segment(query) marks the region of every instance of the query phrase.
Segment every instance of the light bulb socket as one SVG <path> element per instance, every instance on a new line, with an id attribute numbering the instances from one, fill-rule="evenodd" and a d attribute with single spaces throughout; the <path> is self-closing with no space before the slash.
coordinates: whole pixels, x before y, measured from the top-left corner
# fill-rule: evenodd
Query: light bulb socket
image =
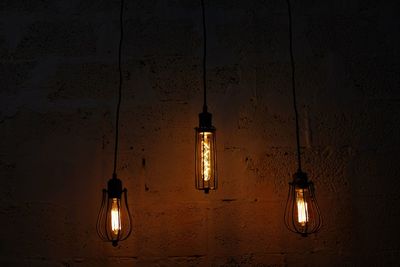
<path id="1" fill-rule="evenodd" d="M 293 180 L 292 184 L 298 188 L 304 188 L 302 189 L 308 188 L 310 183 L 308 179 L 307 173 L 304 172 L 300 170 L 298 170 L 293 176 Z"/>
<path id="2" fill-rule="evenodd" d="M 108 198 L 116 198 L 121 199 L 122 193 L 123 192 L 122 187 L 122 181 L 116 177 L 116 174 L 114 174 L 112 180 L 111 178 L 108 182 L 108 191 L 107 189 L 108 194 Z"/>
<path id="3" fill-rule="evenodd" d="M 212 114 L 204 110 L 203 112 L 199 114 L 199 127 L 200 129 L 209 130 L 215 130 L 215 129 L 212 125 Z"/>

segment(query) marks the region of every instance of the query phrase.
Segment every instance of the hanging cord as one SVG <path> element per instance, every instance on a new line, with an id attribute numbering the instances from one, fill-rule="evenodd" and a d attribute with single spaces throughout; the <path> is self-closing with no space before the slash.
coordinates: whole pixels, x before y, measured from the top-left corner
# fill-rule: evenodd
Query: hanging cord
<path id="1" fill-rule="evenodd" d="M 298 171 L 302 171 L 301 170 L 300 139 L 299 126 L 298 117 L 297 102 L 296 97 L 295 76 L 295 65 L 293 51 L 293 38 L 292 21 L 292 17 L 290 0 L 286 0 L 287 2 L 288 11 L 289 27 L 289 34 L 290 52 L 291 68 L 292 82 L 293 104 L 295 115 L 296 130 L 297 152 L 298 167 Z"/>
<path id="2" fill-rule="evenodd" d="M 203 90 L 204 94 L 203 111 L 206 112 L 207 112 L 206 90 L 206 58 L 207 54 L 206 53 L 207 49 L 206 45 L 207 45 L 206 26 L 205 11 L 204 0 L 201 0 L 202 12 L 203 32 Z"/>
<path id="3" fill-rule="evenodd" d="M 123 30 L 123 16 L 124 0 L 121 0 L 120 11 L 120 36 L 118 52 L 118 65 L 119 79 L 118 96 L 118 100 L 116 112 L 115 137 L 114 161 L 113 176 L 114 177 L 116 177 L 117 161 L 118 150 L 119 138 L 119 118 L 121 102 L 122 94 L 122 87 L 123 79 L 121 63 L 122 52 Z"/>

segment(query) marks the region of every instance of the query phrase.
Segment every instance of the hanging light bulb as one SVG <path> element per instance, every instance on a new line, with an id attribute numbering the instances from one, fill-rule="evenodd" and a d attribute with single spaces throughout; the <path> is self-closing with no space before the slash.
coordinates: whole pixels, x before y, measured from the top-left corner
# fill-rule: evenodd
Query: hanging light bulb
<path id="1" fill-rule="evenodd" d="M 201 0 L 202 11 L 203 33 L 204 46 L 203 47 L 203 91 L 204 95 L 203 112 L 199 114 L 199 127 L 195 127 L 195 185 L 197 190 L 203 190 L 207 193 L 211 190 L 217 190 L 217 176 L 216 153 L 216 128 L 212 124 L 212 114 L 207 112 L 206 93 L 206 50 L 206 27 L 205 14 L 204 1 Z"/>
<path id="2" fill-rule="evenodd" d="M 301 170 L 301 158 L 300 139 L 297 106 L 295 80 L 295 68 L 293 51 L 292 22 L 290 0 L 287 1 L 289 24 L 290 57 L 292 77 L 292 83 L 293 103 L 295 115 L 296 142 L 297 144 L 297 156 L 298 170 L 293 177 L 293 181 L 289 183 L 289 191 L 285 209 L 284 219 L 286 227 L 291 231 L 299 234 L 305 237 L 310 234 L 318 232 L 322 225 L 322 219 L 315 195 L 314 184 L 310 181 L 309 181 L 306 173 Z"/>
<path id="3" fill-rule="evenodd" d="M 116 170 L 117 168 L 118 144 L 119 138 L 119 116 L 122 94 L 122 84 L 121 55 L 123 35 L 123 15 L 124 1 L 121 0 L 120 11 L 120 35 L 118 55 L 119 86 L 118 91 L 118 101 L 116 115 L 115 143 L 114 152 L 114 165 L 112 178 L 108 182 L 107 189 L 103 189 L 103 192 L 101 205 L 97 220 L 96 228 L 99 236 L 103 241 L 111 242 L 113 246 L 117 246 L 119 241 L 123 241 L 129 237 L 132 231 L 132 225 L 131 216 L 128 205 L 127 196 L 127 190 L 122 188 L 122 181 L 117 178 Z"/>
<path id="4" fill-rule="evenodd" d="M 204 190 L 205 194 L 209 192 L 209 190 L 213 190 L 217 189 L 216 149 L 216 130 L 211 123 L 212 115 L 206 111 L 199 114 L 199 127 L 195 128 L 196 135 L 195 138 L 195 160 L 196 164 L 195 168 L 196 174 L 196 188 L 200 190 Z"/>
<path id="5" fill-rule="evenodd" d="M 122 181 L 116 177 L 115 173 L 112 179 L 109 180 L 107 189 L 103 189 L 103 193 L 102 202 L 96 225 L 98 236 L 104 241 L 111 242 L 113 246 L 117 246 L 119 241 L 122 241 L 128 238 L 132 231 L 131 215 L 129 209 L 127 199 L 127 189 L 122 189 Z"/>
<path id="6" fill-rule="evenodd" d="M 312 182 L 308 180 L 307 174 L 301 171 L 294 174 L 293 181 L 289 183 L 289 189 L 288 198 L 286 204 L 284 219 L 286 227 L 293 232 L 301 234 L 303 237 L 316 232 L 320 229 L 322 221 L 319 208 L 315 196 L 314 186 Z"/>

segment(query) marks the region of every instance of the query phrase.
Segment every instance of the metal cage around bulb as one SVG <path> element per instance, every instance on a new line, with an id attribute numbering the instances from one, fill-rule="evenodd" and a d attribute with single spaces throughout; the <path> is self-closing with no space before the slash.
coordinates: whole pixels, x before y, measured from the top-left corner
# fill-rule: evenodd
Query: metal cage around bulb
<path id="1" fill-rule="evenodd" d="M 128 238 L 132 231 L 132 220 L 128 205 L 127 194 L 127 189 L 122 189 L 122 184 L 121 180 L 117 179 L 115 174 L 108 182 L 108 188 L 103 190 L 102 200 L 100 210 L 98 216 L 96 228 L 99 236 L 103 241 L 111 242 L 113 246 L 117 246 L 119 242 Z"/>
<path id="2" fill-rule="evenodd" d="M 322 225 L 322 219 L 315 195 L 314 184 L 310 181 L 309 181 L 306 173 L 299 171 L 294 174 L 293 181 L 289 183 L 289 189 L 288 198 L 286 203 L 284 219 L 286 227 L 291 231 L 299 234 L 305 237 L 310 234 L 318 232 Z"/>
<path id="3" fill-rule="evenodd" d="M 197 190 L 202 190 L 207 193 L 211 190 L 216 190 L 218 185 L 217 172 L 216 137 L 216 128 L 212 126 L 211 121 L 211 114 L 205 111 L 199 115 L 199 127 L 195 127 L 195 185 Z"/>

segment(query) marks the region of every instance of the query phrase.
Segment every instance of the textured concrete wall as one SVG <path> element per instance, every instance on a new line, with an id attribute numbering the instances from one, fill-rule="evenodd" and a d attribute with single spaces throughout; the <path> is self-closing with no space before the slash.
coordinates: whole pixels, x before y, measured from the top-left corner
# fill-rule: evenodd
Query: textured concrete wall
<path id="1" fill-rule="evenodd" d="M 291 234 L 283 226 L 283 211 L 288 182 L 295 169 L 294 117 L 291 104 L 287 12 L 285 1 L 207 1 L 209 40 L 209 107 L 218 131 L 219 190 L 207 196 L 194 189 L 194 131 L 201 106 L 201 58 L 202 46 L 200 1 L 178 0 L 127 1 L 125 18 L 126 36 L 123 47 L 124 86 L 121 119 L 121 148 L 118 172 L 129 192 L 129 200 L 134 217 L 134 234 L 117 248 L 101 242 L 94 231 L 102 189 L 111 175 L 117 81 L 117 57 L 119 0 L 57 0 L 1 0 L 0 5 L 0 69 L 1 87 L 0 126 L 0 266 L 369 266 L 398 266 L 400 249 L 398 233 L 400 218 L 400 166 L 397 161 L 400 148 L 399 2 L 393 1 L 293 1 L 294 25 L 294 40 L 305 169 L 315 182 L 324 221 L 321 233 L 305 238 Z"/>

